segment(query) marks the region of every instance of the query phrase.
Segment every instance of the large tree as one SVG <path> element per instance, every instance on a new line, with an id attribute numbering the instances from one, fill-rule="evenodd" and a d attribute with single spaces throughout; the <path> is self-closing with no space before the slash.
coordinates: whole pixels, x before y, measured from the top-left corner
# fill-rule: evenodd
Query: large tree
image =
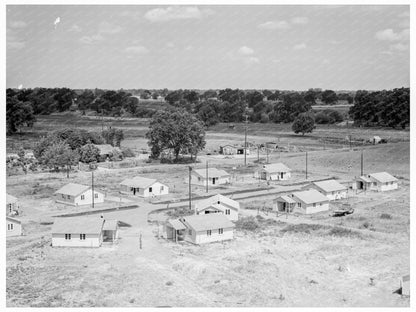
<path id="1" fill-rule="evenodd" d="M 20 101 L 15 97 L 7 97 L 6 102 L 6 115 L 7 129 L 8 133 L 14 133 L 24 125 L 32 127 L 36 119 L 33 113 L 32 106 L 27 102 L 24 103 Z"/>
<path id="2" fill-rule="evenodd" d="M 61 141 L 53 144 L 48 147 L 44 152 L 41 159 L 41 163 L 56 171 L 57 171 L 61 168 L 66 168 L 67 176 L 69 178 L 69 172 L 72 166 L 77 164 L 78 160 L 79 160 L 79 156 L 77 152 L 71 149 L 69 145 Z"/>
<path id="3" fill-rule="evenodd" d="M 153 117 L 150 123 L 149 130 L 146 134 L 146 138 L 148 138 L 148 145 L 151 147 L 152 157 L 155 158 L 159 157 L 162 152 L 166 150 L 172 151 L 175 157 L 175 160 L 178 160 L 180 153 L 189 153 L 196 156 L 197 153 L 205 147 L 205 132 L 203 123 L 195 116 L 183 109 L 174 110 L 158 111 Z"/>
<path id="4" fill-rule="evenodd" d="M 298 133 L 302 133 L 302 136 L 303 134 L 312 132 L 315 127 L 315 121 L 313 115 L 310 113 L 300 113 L 295 119 L 292 125 L 292 129 L 296 134 Z"/>
<path id="5" fill-rule="evenodd" d="M 327 104 L 331 105 L 336 103 L 338 99 L 337 95 L 334 91 L 330 90 L 326 90 L 321 93 L 322 103 L 323 101 L 326 105 Z"/>

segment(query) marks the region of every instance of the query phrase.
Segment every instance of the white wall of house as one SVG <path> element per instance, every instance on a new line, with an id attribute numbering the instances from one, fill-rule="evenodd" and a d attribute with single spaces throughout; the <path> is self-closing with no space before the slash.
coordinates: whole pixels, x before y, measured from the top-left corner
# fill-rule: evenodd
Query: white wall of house
<path id="1" fill-rule="evenodd" d="M 213 181 L 214 178 L 211 177 L 207 180 L 209 181 L 208 184 L 209 186 L 213 186 L 218 185 L 230 183 L 230 176 L 227 176 L 223 177 L 215 177 L 215 185 Z M 196 174 L 191 174 L 191 184 L 206 186 L 206 181 L 205 177 L 202 177 Z M 186 178 L 186 182 L 188 181 Z"/>
<path id="2" fill-rule="evenodd" d="M 387 183 L 378 183 L 378 187 L 379 191 L 388 191 L 398 189 L 398 183 L 396 182 L 391 182 Z"/>
<path id="3" fill-rule="evenodd" d="M 211 235 L 208 235 L 208 231 L 204 231 L 196 232 L 193 230 L 187 229 L 186 231 L 185 240 L 191 242 L 195 244 L 202 244 L 221 241 L 228 240 L 232 240 L 234 237 L 234 229 L 232 228 L 224 228 L 222 234 L 219 233 L 219 229 L 214 229 L 210 230 Z M 190 235 L 189 231 L 193 232 Z"/>
<path id="4" fill-rule="evenodd" d="M 270 173 L 264 170 L 260 170 L 260 178 L 264 180 L 286 180 L 290 179 L 291 175 L 291 173 L 289 172 Z"/>
<path id="5" fill-rule="evenodd" d="M 143 193 L 139 192 L 141 196 L 145 197 L 154 196 L 158 196 L 165 195 L 169 194 L 169 187 L 159 182 L 156 182 L 149 187 L 143 190 Z"/>
<path id="6" fill-rule="evenodd" d="M 55 194 L 55 196 L 56 202 L 65 204 L 70 205 L 78 206 L 79 205 L 91 205 L 92 203 L 92 190 L 90 189 L 79 195 L 75 197 L 73 196 L 62 194 Z M 94 190 L 95 197 L 94 198 L 94 204 L 103 203 L 104 201 L 104 194 L 100 192 Z"/>
<path id="7" fill-rule="evenodd" d="M 18 236 L 22 235 L 22 227 L 20 223 L 16 222 L 6 219 L 6 237 L 14 236 Z"/>
<path id="8" fill-rule="evenodd" d="M 71 233 L 71 239 L 65 239 L 65 234 L 62 234 L 52 233 L 52 246 L 55 247 L 100 247 L 102 242 L 102 233 L 98 234 L 85 234 L 85 240 L 80 239 L 80 233 Z"/>
<path id="9" fill-rule="evenodd" d="M 296 207 L 295 205 L 295 210 L 301 210 L 306 214 L 311 214 L 323 211 L 325 211 L 329 210 L 329 202 L 324 202 L 312 204 L 307 204 L 299 200 L 295 197 L 294 198 L 297 202 Z"/>
<path id="10" fill-rule="evenodd" d="M 326 192 L 320 189 L 321 188 L 316 188 L 317 190 L 323 194 L 330 200 L 336 200 L 343 199 L 347 198 L 347 190 L 335 191 L 330 192 Z"/>

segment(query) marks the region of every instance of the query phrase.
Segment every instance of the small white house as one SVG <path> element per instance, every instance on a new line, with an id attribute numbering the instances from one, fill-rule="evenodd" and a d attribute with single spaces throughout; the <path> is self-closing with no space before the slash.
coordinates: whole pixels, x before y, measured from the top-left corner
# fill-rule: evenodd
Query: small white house
<path id="1" fill-rule="evenodd" d="M 314 188 L 320 192 L 324 195 L 330 200 L 337 200 L 345 198 L 347 198 L 347 187 L 343 185 L 335 180 L 330 180 L 321 181 L 313 182 L 312 185 L 313 189 Z"/>
<path id="2" fill-rule="evenodd" d="M 284 195 L 280 196 L 273 201 L 274 204 L 273 205 L 274 210 L 280 212 L 285 212 L 289 213 L 292 212 L 296 205 L 296 201 L 291 197 L 287 195 Z"/>
<path id="3" fill-rule="evenodd" d="M 241 146 L 227 145 L 223 145 L 225 146 L 220 146 L 220 154 L 227 155 L 244 155 L 246 149 L 246 154 L 249 155 L 250 153 L 250 151 L 248 147 L 245 149 L 245 148 Z"/>
<path id="4" fill-rule="evenodd" d="M 353 184 L 353 189 L 361 190 L 382 191 L 388 191 L 398 189 L 398 179 L 386 172 L 381 172 L 375 173 L 365 175 L 357 178 Z"/>
<path id="5" fill-rule="evenodd" d="M 286 180 L 290 179 L 291 175 L 291 169 L 286 166 L 282 163 L 274 163 L 276 164 L 271 164 L 263 165 L 263 166 L 258 172 L 258 177 L 263 180 Z"/>
<path id="6" fill-rule="evenodd" d="M 217 185 L 226 184 L 230 183 L 231 179 L 231 175 L 225 171 L 220 169 L 214 168 L 209 168 L 208 171 L 208 182 L 207 179 L 207 170 L 205 169 L 196 169 L 191 171 L 191 184 L 204 185 L 202 186 L 211 185 Z"/>
<path id="7" fill-rule="evenodd" d="M 221 213 L 225 215 L 228 219 L 234 221 L 238 220 L 238 215 L 240 207 L 240 203 L 220 194 L 218 194 L 211 197 L 199 201 L 194 204 L 194 208 L 197 215 L 204 214 Z"/>
<path id="8" fill-rule="evenodd" d="M 22 234 L 22 228 L 21 221 L 17 219 L 7 216 L 6 217 L 6 227 L 7 231 L 6 233 L 6 237 L 15 236 L 21 236 Z"/>
<path id="9" fill-rule="evenodd" d="M 9 194 L 6 194 L 6 215 L 13 216 L 13 215 L 17 215 L 20 213 L 18 199 L 15 197 Z"/>
<path id="10" fill-rule="evenodd" d="M 373 136 L 371 139 L 371 143 L 375 145 L 375 144 L 379 144 L 380 143 L 382 139 L 378 136 Z"/>
<path id="11" fill-rule="evenodd" d="M 99 217 L 63 217 L 59 218 L 55 218 L 52 230 L 52 247 L 100 247 L 103 240 L 103 227 L 105 220 Z"/>
<path id="12" fill-rule="evenodd" d="M 120 184 L 123 188 L 123 192 L 141 197 L 160 196 L 169 194 L 169 187 L 166 185 L 159 182 L 155 179 L 151 179 L 137 176 L 136 177 L 128 179 L 123 180 Z"/>
<path id="13" fill-rule="evenodd" d="M 94 196 L 92 191 L 92 187 L 84 185 L 72 183 L 68 183 L 54 193 L 56 202 L 74 206 L 83 205 L 91 205 L 94 199 L 94 204 L 103 203 L 104 201 L 104 194 L 94 189 Z"/>
<path id="14" fill-rule="evenodd" d="M 234 239 L 234 231 L 235 225 L 223 214 L 217 213 L 212 214 L 208 214 L 187 216 L 179 219 L 185 226 L 186 228 L 184 235 L 184 240 L 196 244 L 201 244 L 221 241 L 230 240 Z"/>
<path id="15" fill-rule="evenodd" d="M 294 192 L 291 197 L 296 201 L 296 208 L 302 211 L 307 214 L 310 214 L 329 210 L 329 199 L 324 195 L 315 189 L 311 189 L 306 191 Z"/>

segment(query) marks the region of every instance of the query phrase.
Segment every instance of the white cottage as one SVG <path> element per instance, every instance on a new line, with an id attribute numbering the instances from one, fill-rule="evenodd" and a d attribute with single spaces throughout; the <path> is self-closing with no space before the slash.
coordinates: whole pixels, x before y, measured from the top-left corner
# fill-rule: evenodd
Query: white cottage
<path id="1" fill-rule="evenodd" d="M 201 244 L 221 241 L 230 240 L 234 239 L 234 229 L 235 225 L 223 214 L 216 213 L 214 214 L 208 214 L 187 216 L 179 219 L 181 223 L 185 224 L 186 229 L 184 232 L 184 240 L 196 244 Z"/>
<path id="2" fill-rule="evenodd" d="M 191 171 L 191 184 L 195 184 L 204 186 L 209 185 L 217 185 L 226 184 L 230 183 L 231 179 L 231 175 L 225 171 L 220 169 L 213 168 L 209 168 L 208 171 L 208 183 L 207 180 L 207 173 L 206 169 L 196 169 Z"/>
<path id="3" fill-rule="evenodd" d="M 357 178 L 353 184 L 353 189 L 361 190 L 382 191 L 387 191 L 394 190 L 398 188 L 398 179 L 386 172 L 380 172 L 378 173 L 374 173 L 365 175 Z"/>
<path id="4" fill-rule="evenodd" d="M 94 196 L 92 191 L 92 187 L 84 185 L 72 183 L 68 183 L 54 193 L 56 202 L 65 204 L 70 205 L 78 206 L 79 205 L 91 205 L 93 201 L 93 195 L 94 197 L 94 204 L 103 203 L 104 201 L 104 194 L 94 189 Z"/>
<path id="5" fill-rule="evenodd" d="M 310 214 L 329 210 L 329 199 L 321 193 L 315 189 L 311 189 L 306 191 L 294 192 L 291 196 L 296 202 L 296 208 L 302 210 L 305 214 Z"/>
<path id="6" fill-rule="evenodd" d="M 320 192 L 324 195 L 330 200 L 336 200 L 340 199 L 347 198 L 347 187 L 343 185 L 335 180 L 330 180 L 321 181 L 313 182 L 311 186 Z"/>
<path id="7" fill-rule="evenodd" d="M 291 169 L 286 166 L 282 163 L 274 163 L 276 164 L 271 164 L 265 165 L 258 171 L 258 175 L 260 179 L 265 180 L 288 180 L 291 176 Z"/>
<path id="8" fill-rule="evenodd" d="M 283 196 L 280 196 L 273 201 L 273 209 L 278 212 L 284 212 L 288 213 L 292 212 L 296 205 L 296 201 L 290 196 L 286 195 L 281 195 Z"/>
<path id="9" fill-rule="evenodd" d="M 234 221 L 238 220 L 238 215 L 240 207 L 240 203 L 220 194 L 218 194 L 211 197 L 199 201 L 194 204 L 194 208 L 197 215 L 204 214 L 221 213 L 225 215 L 228 219 Z"/>
<path id="10" fill-rule="evenodd" d="M 55 218 L 52 230 L 52 247 L 100 247 L 103 240 L 103 227 L 105 220 L 99 217 L 63 217 L 59 218 Z"/>
<path id="11" fill-rule="evenodd" d="M 7 227 L 6 237 L 15 236 L 21 236 L 22 234 L 22 228 L 21 221 L 17 219 L 7 216 L 6 217 L 6 224 L 7 222 L 6 229 Z"/>
<path id="12" fill-rule="evenodd" d="M 137 176 L 136 177 L 128 179 L 123 180 L 120 184 L 122 187 L 124 193 L 131 194 L 137 196 L 143 197 L 160 196 L 169 194 L 169 187 L 166 185 L 160 182 L 155 179 L 151 179 Z"/>
<path id="13" fill-rule="evenodd" d="M 19 209 L 19 205 L 18 200 L 17 198 L 9 194 L 6 194 L 6 215 L 12 216 L 13 215 L 18 215 L 20 211 Z"/>

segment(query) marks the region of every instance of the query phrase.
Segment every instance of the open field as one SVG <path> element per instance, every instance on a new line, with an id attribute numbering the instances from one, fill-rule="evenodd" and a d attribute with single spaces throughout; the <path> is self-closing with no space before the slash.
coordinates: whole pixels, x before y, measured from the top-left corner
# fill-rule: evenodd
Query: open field
<path id="1" fill-rule="evenodd" d="M 162 231 L 156 220 L 163 221 L 168 217 L 166 211 L 154 211 L 166 208 L 168 204 L 159 202 L 166 199 L 174 203 L 187 198 L 187 165 L 175 164 L 143 163 L 140 167 L 121 169 L 98 169 L 94 174 L 97 188 L 114 200 L 121 197 L 118 184 L 123 179 L 137 175 L 158 179 L 170 186 L 171 193 L 168 197 L 145 200 L 122 195 L 122 199 L 138 205 L 138 209 L 104 213 L 105 218 L 115 218 L 131 225 L 120 229 L 120 242 L 114 246 L 104 246 L 99 249 L 78 249 L 52 248 L 49 222 L 54 215 L 79 211 L 75 208 L 55 204 L 51 197 L 55 190 L 69 182 L 90 184 L 91 173 L 82 171 L 71 172 L 69 180 L 64 173 L 32 173 L 7 177 L 7 192 L 19 198 L 23 211 L 22 219 L 25 236 L 7 239 L 7 307 L 36 306 L 72 307 L 87 306 L 226 306 L 273 306 L 277 307 L 336 306 L 386 307 L 409 306 L 409 299 L 394 292 L 399 288 L 398 277 L 409 272 L 410 266 L 409 252 L 410 176 L 409 132 L 379 129 L 362 129 L 331 126 L 319 127 L 310 136 L 300 137 L 292 134 L 289 125 L 267 124 L 249 125 L 249 140 L 257 142 L 276 141 L 298 147 L 287 152 L 274 152 L 269 155 L 270 162 L 282 161 L 292 169 L 292 180 L 268 184 L 253 177 L 253 172 L 261 166 L 257 162 L 257 154 L 250 155 L 247 159 L 249 166 L 244 168 L 244 158 L 227 158 L 217 155 L 205 155 L 223 143 L 242 143 L 244 125 L 236 124 L 234 129 L 229 129 L 227 124 L 219 124 L 207 131 L 207 150 L 202 152 L 195 167 L 204 168 L 207 160 L 210 165 L 229 171 L 233 176 L 231 185 L 210 188 L 208 194 L 226 193 L 242 203 L 241 218 L 255 217 L 257 229 L 253 231 L 237 228 L 235 241 L 198 246 L 186 243 L 176 244 L 157 237 Z M 279 216 L 255 208 L 270 207 L 275 195 L 299 189 L 309 181 L 333 177 L 347 184 L 355 176 L 360 174 L 360 149 L 329 143 L 323 147 L 319 138 L 323 136 L 341 138 L 350 132 L 360 139 L 377 134 L 398 142 L 364 147 L 364 172 L 388 171 L 399 179 L 399 190 L 381 194 L 371 192 L 355 194 L 350 190 L 348 202 L 356 209 L 353 215 L 337 218 L 330 217 L 328 212 L 310 216 L 297 215 Z M 31 135 L 21 137 L 28 145 L 31 137 L 65 126 L 101 130 L 100 120 L 68 118 L 67 125 L 63 124 L 63 116 L 41 116 Z M 147 121 L 134 119 L 107 122 L 126 131 L 126 140 L 121 144 L 139 150 L 146 146 Z M 192 197 L 207 195 L 204 188 L 192 186 Z M 305 180 L 305 154 L 308 150 L 308 181 Z M 8 150 L 12 142 L 20 143 L 17 135 L 7 140 Z M 98 208 L 114 206 L 118 202 L 107 202 Z M 143 234 L 143 249 L 139 249 L 139 234 Z M 331 203 L 331 210 L 340 203 Z M 267 156 L 261 153 L 260 158 L 264 160 Z"/>

